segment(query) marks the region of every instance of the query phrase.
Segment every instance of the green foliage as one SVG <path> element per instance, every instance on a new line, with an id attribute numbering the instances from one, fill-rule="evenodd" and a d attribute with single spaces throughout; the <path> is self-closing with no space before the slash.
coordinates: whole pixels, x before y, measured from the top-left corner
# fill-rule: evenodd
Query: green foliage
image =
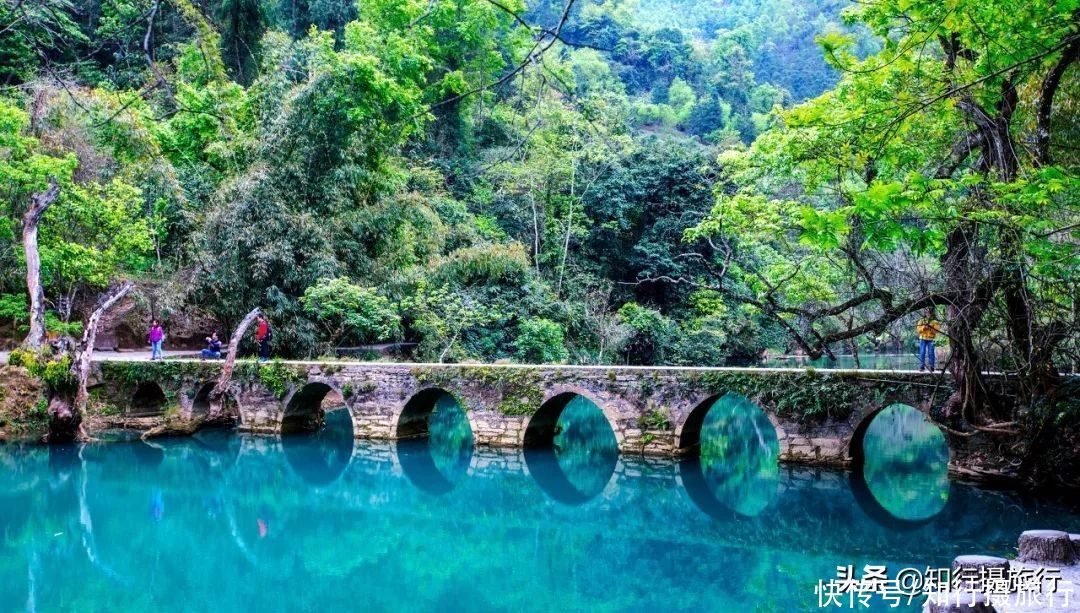
<path id="1" fill-rule="evenodd" d="M 64 355 L 56 360 L 50 360 L 44 363 L 40 371 L 35 372 L 35 369 L 30 369 L 32 373 L 38 375 L 52 390 L 61 391 L 72 391 L 75 387 L 77 382 L 71 368 L 72 364 L 72 358 L 68 355 Z"/>
<path id="2" fill-rule="evenodd" d="M 640 416 L 637 421 L 640 428 L 647 430 L 658 430 L 665 431 L 672 430 L 673 426 L 669 412 L 665 409 L 651 409 Z"/>
<path id="3" fill-rule="evenodd" d="M 306 312 L 324 325 L 328 333 L 328 340 L 333 346 L 345 342 L 369 343 L 394 339 L 400 334 L 400 317 L 387 298 L 379 295 L 374 288 L 365 288 L 356 285 L 343 278 L 321 280 L 305 290 L 300 302 Z"/>
<path id="4" fill-rule="evenodd" d="M 15 349 L 8 356 L 8 366 L 20 366 L 26 368 L 32 376 L 42 381 L 55 393 L 71 393 L 77 384 L 72 368 L 73 359 L 69 354 L 63 354 L 58 357 L 51 356 L 46 352 L 37 352 L 26 349 Z"/>
<path id="5" fill-rule="evenodd" d="M 62 321 L 55 313 L 50 312 L 46 314 L 46 328 L 47 332 L 56 334 L 60 336 L 64 336 L 76 338 L 82 334 L 83 330 L 83 323 L 78 321 L 66 322 Z"/>
<path id="6" fill-rule="evenodd" d="M 38 357 L 37 353 L 31 350 L 23 349 L 13 349 L 8 356 L 8 365 L 12 366 L 29 368 L 37 363 Z"/>
<path id="7" fill-rule="evenodd" d="M 259 381 L 279 399 L 283 399 L 292 387 L 305 379 L 304 374 L 278 360 L 274 360 L 268 364 L 258 366 L 257 375 Z"/>
<path id="8" fill-rule="evenodd" d="M 433 289 L 421 281 L 413 295 L 402 301 L 401 307 L 422 339 L 418 353 L 422 358 L 441 362 L 462 356 L 457 344 L 463 334 L 473 328 L 502 320 L 501 314 L 488 306 L 481 305 L 473 297 L 461 292 L 452 292 L 447 284 Z"/>
<path id="9" fill-rule="evenodd" d="M 649 101 L 673 131 L 701 123 L 703 105 L 727 109 L 720 123 L 731 122 L 732 107 L 707 86 L 692 34 L 634 26 L 626 9 L 612 4 L 588 8 L 580 17 L 631 46 L 607 53 L 585 50 L 545 54 L 543 72 L 528 69 L 496 94 L 486 86 L 532 54 L 536 28 L 524 27 L 509 11 L 547 21 L 540 6 L 475 0 L 305 4 L 225 0 L 200 9 L 186 0 L 159 5 L 152 42 L 156 67 L 146 66 L 140 33 L 131 29 L 152 6 L 145 0 L 94 5 L 75 19 L 72 6 L 58 1 L 37 16 L 49 36 L 71 30 L 57 64 L 70 63 L 76 84 L 63 93 L 45 87 L 30 130 L 30 98 L 6 97 L 0 107 L 5 197 L 16 208 L 0 216 L 0 237 L 13 247 L 0 252 L 0 293 L 19 293 L 18 213 L 51 175 L 62 184 L 61 199 L 50 211 L 41 229 L 47 300 L 61 307 L 60 321 L 73 320 L 67 306 L 119 276 L 136 274 L 178 283 L 167 299 L 173 311 L 199 310 L 228 325 L 258 303 L 275 324 L 275 352 L 313 356 L 340 342 L 419 341 L 421 359 L 501 359 L 519 354 L 512 321 L 547 320 L 563 328 L 563 349 L 555 348 L 552 360 L 603 361 L 621 352 L 625 330 L 609 309 L 631 297 L 600 298 L 593 288 L 643 272 L 640 262 L 664 259 L 688 222 L 667 222 L 698 202 L 678 185 L 709 193 L 708 177 L 673 176 L 690 166 L 687 146 L 674 157 L 655 143 L 634 143 L 631 108 Z M 350 319 L 337 304 L 322 314 L 301 300 L 316 279 L 343 279 L 406 306 L 400 332 L 393 329 L 385 304 L 367 296 Z M 763 91 L 750 106 L 761 112 L 778 95 Z M 578 90 L 555 93 L 546 83 L 557 77 Z M 654 72 L 638 81 L 635 54 Z M 165 79 L 149 94 L 137 90 L 160 75 Z M 6 66 L 37 66 L 32 53 Z M 79 56 L 98 43 L 112 53 Z M 704 150 L 694 154 L 702 164 L 713 155 Z M 455 297 L 438 306 L 440 290 Z M 188 277 L 194 261 L 201 272 Z"/>
<path id="10" fill-rule="evenodd" d="M 788 351 L 790 331 L 816 338 L 879 316 L 882 303 L 862 303 L 846 316 L 811 322 L 805 313 L 847 300 L 876 283 L 899 305 L 923 288 L 941 289 L 941 258 L 950 231 L 963 222 L 978 226 L 979 270 L 1020 270 L 1046 308 L 1032 318 L 1032 330 L 1050 330 L 1073 317 L 1075 161 L 1069 150 L 1054 146 L 1055 163 L 1032 164 L 1023 152 L 1036 133 L 1031 101 L 1059 52 L 1008 68 L 1073 31 L 1069 6 L 1050 3 L 876 1 L 842 10 L 837 1 L 578 1 L 550 49 L 540 54 L 535 38 L 558 20 L 565 4 L 551 0 L 375 0 L 358 3 L 217 0 L 204 6 L 181 0 L 159 4 L 149 66 L 143 45 L 150 0 L 90 1 L 45 0 L 19 11 L 0 6 L 0 80 L 10 85 L 0 101 L 0 253 L 0 319 L 16 319 L 23 291 L 20 215 L 52 177 L 62 192 L 42 222 L 40 237 L 50 321 L 77 323 L 79 309 L 116 277 L 142 277 L 151 304 L 217 321 L 225 330 L 256 305 L 271 317 L 277 355 L 313 356 L 339 344 L 401 340 L 417 344 L 416 359 L 438 361 L 510 359 L 586 363 L 713 365 L 755 363 L 766 346 Z M 968 82 L 973 103 L 999 108 L 1003 74 L 1017 78 L 1019 102 L 1011 127 L 1023 161 L 1015 181 L 983 176 L 970 159 L 945 179 L 934 173 L 970 126 L 949 86 Z M 978 346 L 1001 346 L 1007 306 L 995 297 Z M 1054 104 L 1055 144 L 1079 135 L 1072 105 Z M 936 43 L 954 33 L 968 50 L 947 75 Z M 904 320 L 872 331 L 873 340 L 904 342 Z M 1074 71 L 1065 71 L 1058 103 L 1078 93 Z"/>
<path id="11" fill-rule="evenodd" d="M 8 320 L 17 326 L 20 321 L 28 320 L 28 301 L 25 294 L 0 294 L 0 320 Z"/>
<path id="12" fill-rule="evenodd" d="M 725 189 L 719 190 L 712 211 L 684 237 L 687 244 L 717 246 L 705 261 L 725 269 L 724 290 L 811 344 L 845 339 L 858 331 L 909 339 L 918 300 L 949 304 L 951 345 L 980 348 L 957 360 L 994 360 L 1006 369 L 1037 371 L 1027 336 L 1009 321 L 1069 322 L 1076 268 L 1059 266 L 1077 260 L 1075 241 L 1050 238 L 1075 233 L 1077 212 L 1069 205 L 1080 193 L 1074 153 L 1051 149 L 1054 165 L 1020 144 L 1035 139 L 1039 91 L 1055 61 L 1034 50 L 1049 49 L 1077 32 L 1074 11 L 1050 2 L 1018 3 L 1008 1 L 943 3 L 887 0 L 853 6 L 847 16 L 880 36 L 882 48 L 874 54 L 859 53 L 850 37 L 828 32 L 818 39 L 830 62 L 846 72 L 833 90 L 782 113 L 777 124 L 759 136 L 749 149 L 721 154 Z M 993 136 L 974 127 L 986 116 L 999 123 Z M 1062 109 L 1053 122 L 1073 122 L 1074 112 Z M 1051 335 L 1033 332 L 1049 354 Z M 1056 95 L 1068 97 L 1077 88 L 1075 79 Z M 1012 280 L 998 284 L 992 271 L 1000 271 Z M 1005 347 L 998 357 L 984 347 Z M 1044 270 L 1037 278 L 1019 271 Z M 958 249 L 972 257 L 958 262 Z M 928 53 L 924 41 L 938 42 Z"/>
<path id="13" fill-rule="evenodd" d="M 556 322 L 546 319 L 538 318 L 522 321 L 518 327 L 518 334 L 515 343 L 517 350 L 517 357 L 521 362 L 537 364 L 546 363 L 560 363 L 565 361 L 569 355 L 565 345 L 564 331 L 562 326 Z"/>
<path id="14" fill-rule="evenodd" d="M 635 332 L 629 347 L 632 363 L 660 363 L 664 360 L 663 352 L 670 343 L 676 332 L 676 324 L 657 310 L 644 307 L 632 301 L 623 305 L 618 311 L 618 318 Z"/>
<path id="15" fill-rule="evenodd" d="M 143 193 L 122 173 L 114 174 L 103 168 L 88 180 L 75 172 L 79 162 L 90 163 L 90 159 L 81 160 L 73 151 L 57 156 L 55 148 L 45 145 L 35 136 L 30 134 L 28 114 L 12 99 L 0 97 L 0 190 L 6 201 L 18 205 L 6 213 L 13 216 L 29 204 L 32 194 L 43 191 L 48 180 L 57 180 L 61 189 L 58 201 L 48 209 L 40 223 L 39 235 L 43 282 L 48 290 L 69 297 L 81 286 L 101 288 L 122 271 L 142 271 L 149 265 L 147 258 L 153 250 L 152 218 L 145 215 Z M 61 94 L 46 92 L 41 105 L 52 104 L 63 113 L 48 128 L 60 138 L 73 131 L 92 130 L 91 118 L 69 107 L 67 103 L 49 98 Z M 73 148 L 84 147 L 91 152 L 81 151 L 85 159 L 105 152 L 93 151 L 97 144 L 83 135 L 87 142 L 73 144 Z"/>

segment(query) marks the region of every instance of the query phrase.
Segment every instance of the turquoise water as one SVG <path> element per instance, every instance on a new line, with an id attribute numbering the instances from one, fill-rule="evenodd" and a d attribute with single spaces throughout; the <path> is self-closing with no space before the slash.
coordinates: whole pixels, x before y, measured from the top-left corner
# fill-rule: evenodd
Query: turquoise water
<path id="1" fill-rule="evenodd" d="M 439 399 L 430 421 L 431 440 L 396 443 L 353 441 L 345 411 L 329 412 L 323 432 L 282 438 L 245 436 L 218 431 L 150 444 L 135 441 L 67 447 L 0 446 L 0 610 L 161 611 L 431 610 L 472 611 L 804 610 L 817 608 L 816 581 L 836 577 L 836 565 L 886 564 L 892 569 L 946 565 L 959 553 L 1009 554 L 1023 529 L 1047 527 L 1080 531 L 1076 511 L 1047 500 L 981 490 L 941 478 L 941 452 L 925 421 L 901 408 L 882 412 L 867 432 L 865 476 L 776 465 L 776 439 L 768 421 L 750 401 L 732 395 L 717 402 L 703 426 L 702 459 L 680 462 L 619 456 L 602 413 L 583 399 L 571 401 L 561 417 L 553 450 L 474 450 L 464 413 L 447 397 Z"/>

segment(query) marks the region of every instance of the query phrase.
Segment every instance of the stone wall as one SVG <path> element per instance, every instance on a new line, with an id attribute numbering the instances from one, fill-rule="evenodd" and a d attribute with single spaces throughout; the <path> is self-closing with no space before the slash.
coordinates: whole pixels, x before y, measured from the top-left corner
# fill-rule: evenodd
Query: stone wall
<path id="1" fill-rule="evenodd" d="M 487 365 L 481 366 L 322 362 L 288 362 L 260 366 L 244 362 L 237 367 L 230 392 L 240 429 L 269 435 L 280 432 L 285 419 L 321 415 L 322 401 L 331 391 L 342 398 L 351 416 L 356 438 L 400 439 L 399 424 L 408 401 L 424 390 L 439 389 L 453 395 L 466 412 L 477 446 L 520 447 L 526 444 L 526 432 L 561 412 L 560 400 L 573 393 L 586 397 L 604 412 L 622 452 L 649 455 L 673 456 L 693 453 L 704 415 L 715 400 L 728 392 L 743 395 L 761 407 L 776 430 L 782 460 L 820 464 L 842 464 L 851 460 L 851 448 L 877 410 L 899 402 L 930 412 L 952 393 L 946 377 L 928 374 L 764 369 L 720 369 Z M 103 362 L 96 365 L 95 379 L 98 395 L 123 405 L 140 382 L 156 381 L 169 396 L 172 410 L 188 416 L 197 411 L 199 393 L 218 375 L 219 362 L 167 361 L 163 362 Z"/>

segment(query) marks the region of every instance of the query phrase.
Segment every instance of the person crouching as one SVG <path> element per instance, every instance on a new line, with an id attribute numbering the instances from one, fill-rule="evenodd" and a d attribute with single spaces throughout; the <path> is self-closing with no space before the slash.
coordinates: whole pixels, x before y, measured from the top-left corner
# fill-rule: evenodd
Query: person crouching
<path id="1" fill-rule="evenodd" d="M 206 337 L 207 347 L 201 351 L 200 355 L 201 359 L 220 359 L 221 357 L 222 341 L 219 339 L 218 335 L 215 331 L 210 337 Z"/>

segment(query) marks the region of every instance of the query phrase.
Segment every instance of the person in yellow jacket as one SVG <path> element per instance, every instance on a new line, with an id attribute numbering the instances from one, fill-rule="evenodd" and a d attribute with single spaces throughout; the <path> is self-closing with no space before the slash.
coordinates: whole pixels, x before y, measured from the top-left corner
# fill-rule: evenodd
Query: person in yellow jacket
<path id="1" fill-rule="evenodd" d="M 916 325 L 916 329 L 919 340 L 919 348 L 918 352 L 920 371 L 930 370 L 931 372 L 935 370 L 935 347 L 934 345 L 937 334 L 941 333 L 940 324 L 935 318 L 932 310 L 927 312 L 926 316 L 919 319 Z"/>

